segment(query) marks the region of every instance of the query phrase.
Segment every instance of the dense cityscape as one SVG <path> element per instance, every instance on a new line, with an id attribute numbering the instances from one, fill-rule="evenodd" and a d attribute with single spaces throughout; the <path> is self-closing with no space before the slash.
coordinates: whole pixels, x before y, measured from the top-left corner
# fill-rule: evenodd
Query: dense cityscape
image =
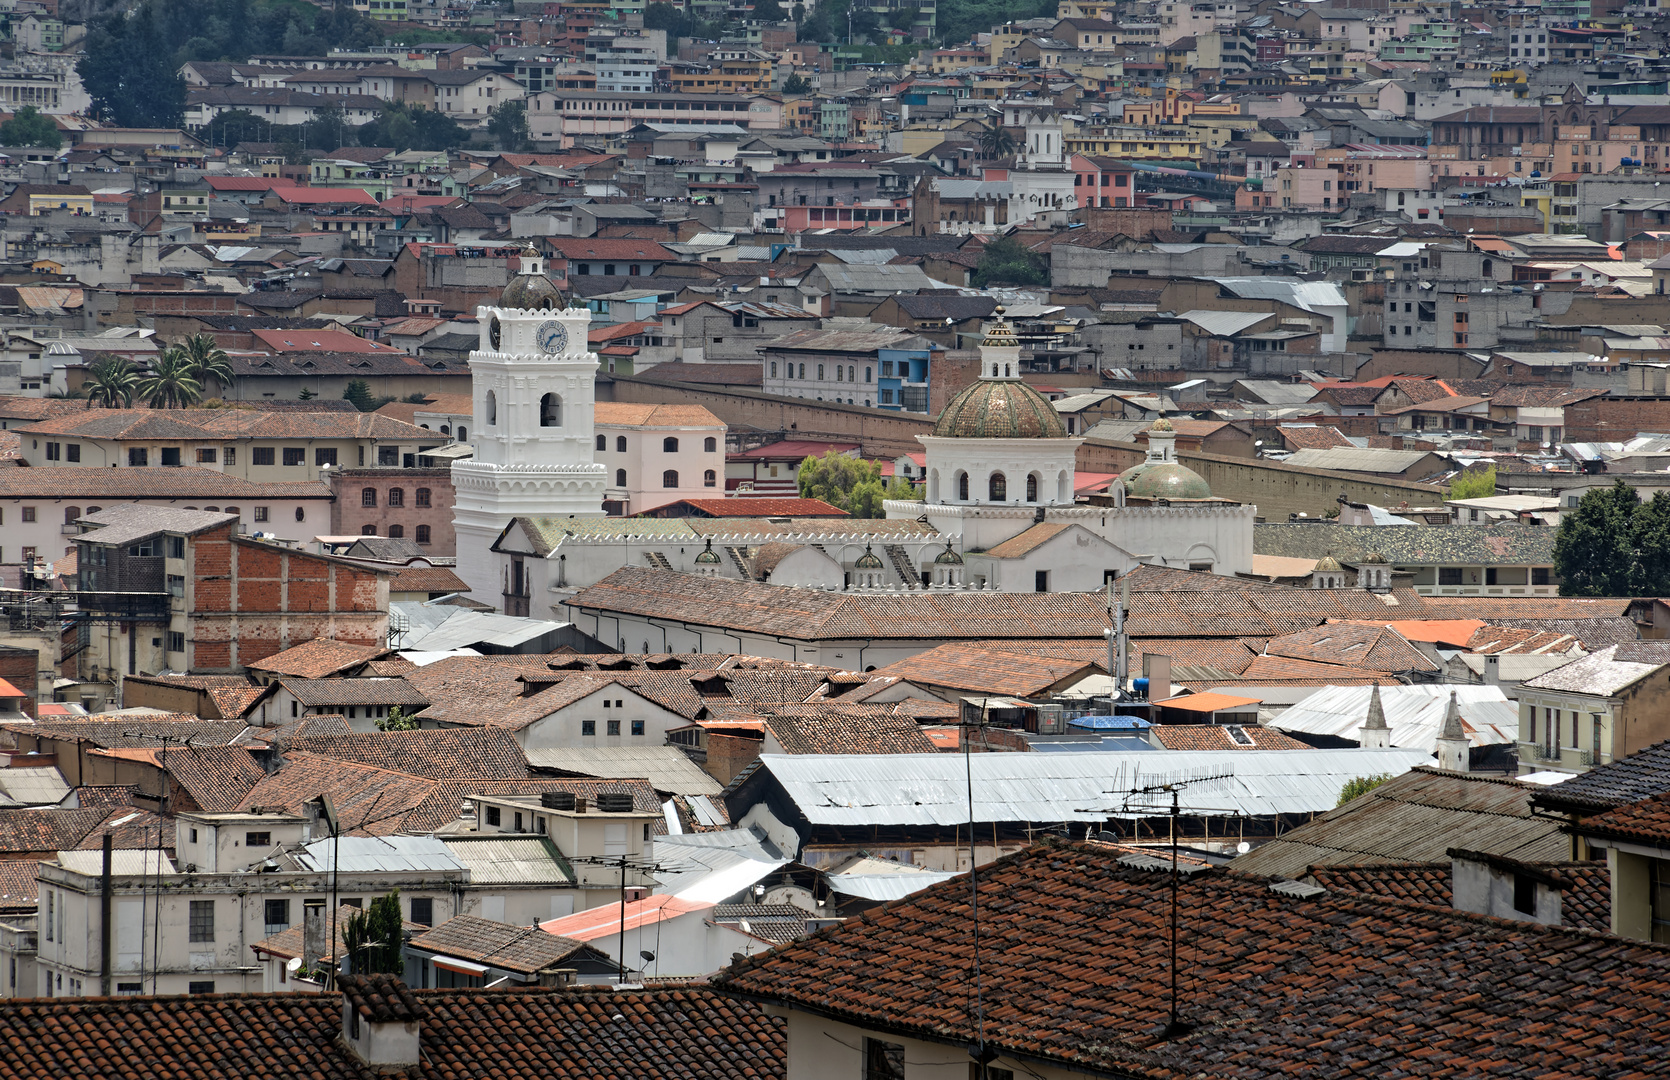
<path id="1" fill-rule="evenodd" d="M 369 1080 L 374 1077 L 789 1080 L 1167 1080 L 1361 1075 L 1626 1079 L 1670 1074 L 1670 198 L 1670 19 L 1652 2 L 989 0 L 503 0 L 0 0 L 0 1080 Z"/>

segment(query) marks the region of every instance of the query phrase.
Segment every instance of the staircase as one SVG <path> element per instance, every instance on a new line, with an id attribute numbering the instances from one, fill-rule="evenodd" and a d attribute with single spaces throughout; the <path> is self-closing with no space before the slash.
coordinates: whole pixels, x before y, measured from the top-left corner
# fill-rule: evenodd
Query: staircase
<path id="1" fill-rule="evenodd" d="M 727 546 L 725 550 L 744 581 L 751 581 L 756 580 L 750 570 L 743 550 L 735 546 Z"/>
<path id="2" fill-rule="evenodd" d="M 658 551 L 649 551 L 644 553 L 644 562 L 652 568 L 663 570 L 672 571 L 673 567 L 664 555 Z"/>
<path id="3" fill-rule="evenodd" d="M 906 550 L 901 545 L 890 544 L 884 547 L 891 564 L 906 586 L 921 586 L 921 576 Z"/>

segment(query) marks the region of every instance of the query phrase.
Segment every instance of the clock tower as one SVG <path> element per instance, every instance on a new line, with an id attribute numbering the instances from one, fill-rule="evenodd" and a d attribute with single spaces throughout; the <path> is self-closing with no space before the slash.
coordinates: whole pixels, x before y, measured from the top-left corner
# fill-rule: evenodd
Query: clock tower
<path id="1" fill-rule="evenodd" d="M 520 271 L 506 286 L 496 306 L 478 307 L 479 348 L 471 353 L 474 457 L 453 463 L 458 574 L 471 585 L 471 598 L 506 610 L 507 593 L 518 591 L 489 548 L 513 518 L 521 516 L 601 517 L 606 478 L 605 467 L 594 462 L 594 416 L 596 357 L 588 350 L 589 309 L 571 308 L 544 274 L 543 259 L 532 246 L 520 254 Z"/>

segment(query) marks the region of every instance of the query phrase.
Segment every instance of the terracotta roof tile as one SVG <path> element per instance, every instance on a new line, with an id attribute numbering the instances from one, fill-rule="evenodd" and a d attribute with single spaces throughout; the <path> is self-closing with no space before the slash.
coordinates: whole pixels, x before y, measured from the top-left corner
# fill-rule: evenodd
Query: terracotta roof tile
<path id="1" fill-rule="evenodd" d="M 1319 662 L 1351 665 L 1359 669 L 1385 673 L 1428 672 L 1438 671 L 1438 665 L 1395 630 L 1387 627 L 1352 624 L 1330 624 L 1270 639 L 1266 646 L 1268 655 Z"/>
<path id="2" fill-rule="evenodd" d="M 509 732 L 497 727 L 478 727 L 295 737 L 284 744 L 287 750 L 368 765 L 432 779 L 528 779 L 528 764 L 520 746 Z"/>
<path id="3" fill-rule="evenodd" d="M 240 746 L 172 746 L 166 754 L 158 747 L 146 746 L 93 751 L 97 754 L 128 760 L 139 760 L 167 772 L 177 793 L 171 797 L 171 806 L 186 808 L 194 804 L 196 809 L 209 812 L 220 812 L 233 810 L 249 789 L 267 775 L 248 750 Z"/>
<path id="4" fill-rule="evenodd" d="M 0 913 L 13 914 L 36 914 L 39 891 L 37 876 L 39 861 L 31 859 L 0 859 Z"/>
<path id="5" fill-rule="evenodd" d="M 0 809 L 0 854 L 14 856 L 28 853 L 75 849 L 83 839 L 109 817 L 111 812 L 103 808 L 85 809 L 54 809 Z"/>
<path id="6" fill-rule="evenodd" d="M 1637 841 L 1670 848 L 1670 792 L 1623 805 L 1582 821 L 1576 828 L 1583 835 Z"/>
<path id="7" fill-rule="evenodd" d="M 253 671 L 305 679 L 322 678 L 346 670 L 363 663 L 389 655 L 392 650 L 374 646 L 363 646 L 326 638 L 316 638 L 269 657 L 247 665 Z"/>
<path id="8" fill-rule="evenodd" d="M 1392 863 L 1312 867 L 1306 877 L 1333 891 L 1363 893 L 1447 908 L 1452 907 L 1452 868 L 1449 863 L 1427 864 Z M 1610 934 L 1610 875 L 1604 862 L 1585 863 L 1543 863 L 1527 864 L 1552 874 L 1567 885 L 1561 891 L 1561 925 Z"/>
<path id="9" fill-rule="evenodd" d="M 1163 724 L 1154 726 L 1150 731 L 1166 750 L 1279 750 L 1308 749 L 1307 745 L 1282 733 L 1254 724 L 1236 726 L 1252 740 L 1251 744 L 1241 742 L 1231 736 L 1225 725 L 1211 724 L 1189 725 Z"/>
<path id="10" fill-rule="evenodd" d="M 893 677 L 926 686 L 944 687 L 964 692 L 1028 697 L 1048 691 L 1067 680 L 1075 680 L 1100 671 L 1105 675 L 1106 649 L 1102 647 L 1094 659 L 1065 659 L 1023 650 L 984 646 L 976 643 L 952 643 L 937 647 L 879 669 L 873 674 L 879 677 Z"/>
<path id="11" fill-rule="evenodd" d="M 1181 956 L 1188 965 L 1180 1007 L 1188 1032 L 1167 1037 L 1167 923 L 1173 875 L 1121 865 L 1117 850 L 1057 842 L 1042 844 L 983 869 L 981 953 L 983 1036 L 998 1054 L 1077 1072 L 1150 1078 L 1225 1075 L 1251 1080 L 1333 1077 L 1370 1060 L 1407 1075 L 1509 1075 L 1601 1078 L 1657 1074 L 1670 1030 L 1670 1014 L 1658 1007 L 1670 983 L 1670 951 L 1652 943 L 1455 912 L 1363 894 L 1327 892 L 1306 898 L 1275 892 L 1266 880 L 1224 869 L 1199 869 L 1181 880 Z M 716 989 L 866 1029 L 962 1047 L 978 1038 L 973 1018 L 968 883 L 959 878 L 733 965 L 713 980 Z M 1550 1001 L 1558 1002 L 1558 1022 L 1545 1022 Z"/>
<path id="12" fill-rule="evenodd" d="M 1292 449 L 1325 449 L 1333 447 L 1342 447 L 1355 445 L 1335 427 L 1320 425 L 1310 427 L 1299 427 L 1283 426 L 1278 429 L 1287 448 Z"/>
<path id="13" fill-rule="evenodd" d="M 279 683 L 305 707 L 332 707 L 342 705 L 381 705 L 400 706 L 415 710 L 428 705 L 428 699 L 402 677 L 389 678 L 328 678 L 316 679 L 282 678 Z"/>
<path id="14" fill-rule="evenodd" d="M 412 948 L 473 961 L 504 970 L 532 974 L 544 968 L 554 966 L 582 951 L 592 951 L 590 947 L 580 942 L 549 933 L 536 927 L 515 926 L 467 915 L 459 915 L 412 937 L 408 942 Z"/>

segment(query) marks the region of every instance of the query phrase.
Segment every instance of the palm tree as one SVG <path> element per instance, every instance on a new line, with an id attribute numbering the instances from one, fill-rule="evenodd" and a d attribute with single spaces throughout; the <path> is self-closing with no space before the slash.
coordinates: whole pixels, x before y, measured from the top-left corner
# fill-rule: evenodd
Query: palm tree
<path id="1" fill-rule="evenodd" d="M 183 408 L 197 401 L 201 396 L 201 385 L 194 376 L 194 368 L 188 352 L 178 347 L 171 347 L 161 354 L 151 371 L 140 383 L 137 389 L 138 394 L 147 400 L 152 408 Z"/>
<path id="2" fill-rule="evenodd" d="M 89 366 L 89 377 L 82 386 L 87 394 L 87 407 L 124 408 L 132 407 L 139 376 L 132 363 L 126 359 L 103 353 Z"/>
<path id="3" fill-rule="evenodd" d="M 209 334 L 199 333 L 188 338 L 177 347 L 186 352 L 192 367 L 192 375 L 202 388 L 207 388 L 210 377 L 214 379 L 223 393 L 231 388 L 234 376 L 228 355 Z"/>
<path id="4" fill-rule="evenodd" d="M 983 131 L 978 139 L 983 156 L 989 159 L 1002 158 L 1014 152 L 1016 144 L 1012 136 L 1006 128 L 999 124 Z"/>

